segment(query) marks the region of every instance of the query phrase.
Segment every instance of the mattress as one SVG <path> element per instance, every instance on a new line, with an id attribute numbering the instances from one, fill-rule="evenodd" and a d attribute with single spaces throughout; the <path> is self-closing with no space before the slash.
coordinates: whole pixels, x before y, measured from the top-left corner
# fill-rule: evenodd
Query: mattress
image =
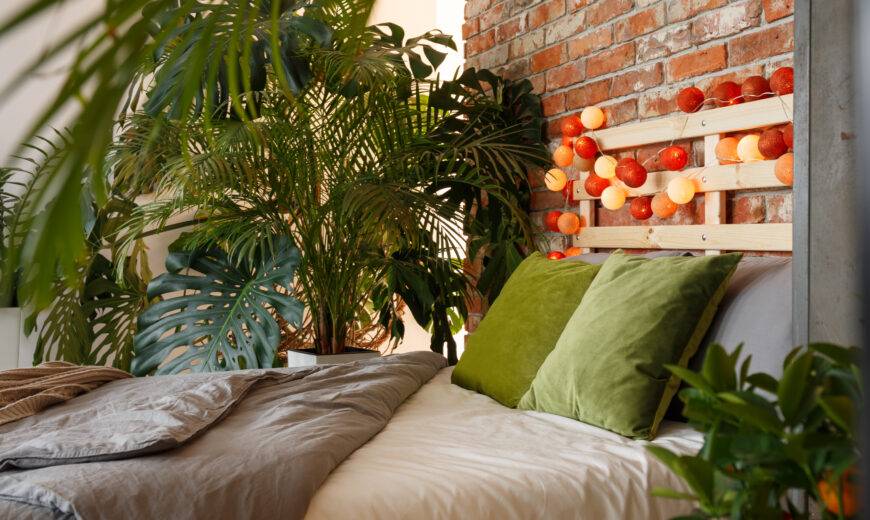
<path id="1" fill-rule="evenodd" d="M 650 492 L 655 486 L 686 490 L 681 481 L 644 449 L 648 442 L 631 440 L 598 428 L 558 416 L 506 408 L 487 397 L 450 384 L 451 368 L 443 369 L 399 408 L 385 429 L 336 468 L 317 493 L 309 507 L 306 519 L 314 520 L 343 518 L 368 519 L 624 519 L 663 519 L 691 512 L 691 503 L 651 497 Z M 702 436 L 683 423 L 665 422 L 653 443 L 684 454 L 696 452 L 702 445 Z"/>

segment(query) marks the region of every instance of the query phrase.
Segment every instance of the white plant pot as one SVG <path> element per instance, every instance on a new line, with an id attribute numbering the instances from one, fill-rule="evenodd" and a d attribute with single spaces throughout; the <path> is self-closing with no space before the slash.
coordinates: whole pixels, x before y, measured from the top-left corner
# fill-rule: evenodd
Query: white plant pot
<path id="1" fill-rule="evenodd" d="M 29 338 L 24 333 L 23 327 L 26 315 L 19 307 L 10 307 L 8 308 L 0 308 L 0 370 L 32 366 L 33 355 L 36 347 L 37 335 L 35 331 Z"/>
<path id="2" fill-rule="evenodd" d="M 319 355 L 314 353 L 313 349 L 309 350 L 291 350 L 287 351 L 287 368 L 332 364 L 340 364 L 353 362 L 377 357 L 381 354 L 377 351 L 352 348 L 347 348 L 343 353 L 339 354 Z"/>

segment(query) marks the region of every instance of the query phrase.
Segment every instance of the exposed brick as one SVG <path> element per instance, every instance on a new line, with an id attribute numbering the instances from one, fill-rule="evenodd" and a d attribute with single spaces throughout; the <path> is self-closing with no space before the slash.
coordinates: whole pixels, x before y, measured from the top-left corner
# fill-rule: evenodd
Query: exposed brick
<path id="1" fill-rule="evenodd" d="M 664 26 L 665 17 L 664 4 L 659 4 L 620 20 L 616 24 L 615 30 L 616 34 L 616 40 L 621 42 L 626 41 L 651 32 Z"/>
<path id="2" fill-rule="evenodd" d="M 480 29 L 479 22 L 479 18 L 474 18 L 465 21 L 462 27 L 462 31 L 463 39 L 466 40 L 472 36 L 478 33 Z"/>
<path id="3" fill-rule="evenodd" d="M 548 0 L 534 8 L 529 12 L 528 19 L 528 23 L 530 28 L 534 29 L 552 21 L 565 14 L 565 0 Z"/>
<path id="4" fill-rule="evenodd" d="M 729 0 L 666 0 L 667 14 L 667 19 L 672 23 L 689 19 L 702 12 L 708 11 L 726 5 Z"/>
<path id="5" fill-rule="evenodd" d="M 501 3 L 494 6 L 480 15 L 480 30 L 484 31 L 493 27 L 505 19 L 507 12 L 505 8 L 505 3 Z"/>
<path id="6" fill-rule="evenodd" d="M 793 21 L 785 24 L 779 25 L 748 34 L 744 36 L 739 36 L 730 41 L 728 45 L 728 51 L 730 65 L 741 65 L 794 50 L 794 30 Z"/>
<path id="7" fill-rule="evenodd" d="M 587 106 L 598 104 L 608 99 L 610 94 L 611 82 L 610 78 L 594 82 L 588 82 L 581 86 L 571 90 L 566 93 L 566 108 L 570 110 L 583 108 Z"/>
<path id="8" fill-rule="evenodd" d="M 496 28 L 496 41 L 499 43 L 512 39 L 525 30 L 525 17 L 519 17 L 508 21 L 500 25 Z"/>
<path id="9" fill-rule="evenodd" d="M 603 23 L 615 18 L 630 11 L 633 6 L 633 0 L 605 0 L 597 2 L 586 9 L 586 22 L 590 27 L 602 25 Z"/>
<path id="10" fill-rule="evenodd" d="M 646 119 L 665 115 L 677 111 L 676 100 L 676 93 L 673 88 L 662 91 L 651 91 L 642 93 L 639 98 L 638 105 L 638 114 L 641 119 Z"/>
<path id="11" fill-rule="evenodd" d="M 520 36 L 511 42 L 511 50 L 510 55 L 512 59 L 515 59 L 526 55 L 543 47 L 545 34 L 543 28 Z"/>
<path id="12" fill-rule="evenodd" d="M 532 55 L 531 58 L 531 72 L 539 72 L 557 66 L 562 63 L 564 56 L 564 45 L 560 44 L 548 48 Z"/>
<path id="13" fill-rule="evenodd" d="M 465 6 L 465 15 L 466 19 L 468 19 L 478 15 L 488 9 L 491 4 L 492 0 L 467 0 Z"/>
<path id="14" fill-rule="evenodd" d="M 764 196 L 760 195 L 751 194 L 749 195 L 737 195 L 732 201 L 730 212 L 732 223 L 738 224 L 757 223 L 761 223 L 765 221 L 766 214 L 765 201 Z"/>
<path id="15" fill-rule="evenodd" d="M 774 195 L 767 196 L 765 201 L 767 222 L 774 223 L 789 223 L 793 222 L 793 198 L 792 193 L 787 192 Z"/>
<path id="16" fill-rule="evenodd" d="M 468 39 L 465 43 L 465 50 L 468 56 L 482 53 L 492 48 L 495 44 L 495 31 L 491 30 Z"/>
<path id="17" fill-rule="evenodd" d="M 545 78 L 545 74 L 539 74 L 529 78 L 529 80 L 532 84 L 534 91 L 540 93 L 546 90 Z"/>
<path id="18" fill-rule="evenodd" d="M 528 77 L 530 70 L 530 66 L 529 59 L 525 58 L 524 59 L 509 61 L 507 65 L 498 73 L 501 75 L 507 78 L 507 79 L 518 80 L 524 79 Z"/>
<path id="19" fill-rule="evenodd" d="M 480 67 L 490 69 L 502 66 L 507 64 L 509 60 L 509 46 L 505 43 L 504 45 L 498 46 L 478 56 Z M 525 69 L 522 73 L 527 75 L 529 69 Z"/>
<path id="20" fill-rule="evenodd" d="M 586 65 L 586 77 L 591 78 L 619 70 L 634 64 L 635 60 L 635 49 L 633 41 L 598 53 L 587 58 Z"/>
<path id="21" fill-rule="evenodd" d="M 531 202 L 531 208 L 534 210 L 539 210 L 555 208 L 561 208 L 564 204 L 564 200 L 561 192 L 555 192 L 547 190 L 542 191 L 537 191 L 532 193 Z"/>
<path id="22" fill-rule="evenodd" d="M 738 3 L 732 4 L 727 7 L 701 15 L 692 22 L 692 37 L 695 44 L 704 43 L 708 41 L 737 33 L 748 28 L 758 26 L 760 21 L 761 7 L 758 0 L 745 0 Z"/>
<path id="23" fill-rule="evenodd" d="M 615 98 L 631 93 L 644 91 L 661 84 L 663 79 L 663 66 L 660 61 L 652 65 L 624 73 L 614 77 L 612 83 L 610 95 Z"/>
<path id="24" fill-rule="evenodd" d="M 612 25 L 607 26 L 595 29 L 573 39 L 568 42 L 568 55 L 570 59 L 576 59 L 586 56 L 591 53 L 609 47 L 613 41 L 613 32 Z"/>
<path id="25" fill-rule="evenodd" d="M 606 115 L 607 126 L 615 126 L 637 119 L 637 99 L 628 99 L 623 101 L 615 103 L 597 105 L 604 111 Z"/>
<path id="26" fill-rule="evenodd" d="M 548 117 L 565 112 L 565 95 L 562 93 L 552 95 L 542 98 L 542 105 L 544 116 Z"/>
<path id="27" fill-rule="evenodd" d="M 698 50 L 674 57 L 668 62 L 667 71 L 667 77 L 669 81 L 679 81 L 683 79 L 719 70 L 725 68 L 727 61 L 727 52 L 724 44 L 719 44 L 704 49 Z"/>
<path id="28" fill-rule="evenodd" d="M 580 82 L 584 79 L 584 71 L 582 65 L 576 62 L 569 62 L 568 64 L 546 71 L 546 85 L 547 91 L 551 91 Z"/>
<path id="29" fill-rule="evenodd" d="M 589 4 L 590 0 L 568 0 L 568 7 L 571 12 L 581 9 L 585 7 Z"/>
<path id="30" fill-rule="evenodd" d="M 763 0 L 763 8 L 766 21 L 771 22 L 793 14 L 794 10 L 794 0 Z"/>
<path id="31" fill-rule="evenodd" d="M 648 35 L 641 37 L 636 40 L 637 52 L 637 60 L 639 63 L 671 55 L 687 49 L 691 46 L 691 31 L 689 22 L 680 24 L 672 25 Z"/>
<path id="32" fill-rule="evenodd" d="M 546 43 L 549 44 L 562 40 L 579 33 L 585 29 L 583 12 L 574 14 L 568 15 L 548 26 L 546 30 Z"/>

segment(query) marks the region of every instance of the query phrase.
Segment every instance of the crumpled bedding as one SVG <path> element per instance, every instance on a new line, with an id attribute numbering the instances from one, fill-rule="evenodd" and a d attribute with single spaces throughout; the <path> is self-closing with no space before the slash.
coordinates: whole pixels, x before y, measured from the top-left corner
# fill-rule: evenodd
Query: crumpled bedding
<path id="1" fill-rule="evenodd" d="M 444 358 L 431 352 L 415 352 L 356 363 L 291 370 L 260 370 L 119 380 L 38 414 L 0 427 L 0 518 L 71 518 L 94 519 L 144 518 L 302 518 L 315 491 L 338 464 L 385 426 L 396 408 L 446 364 Z"/>

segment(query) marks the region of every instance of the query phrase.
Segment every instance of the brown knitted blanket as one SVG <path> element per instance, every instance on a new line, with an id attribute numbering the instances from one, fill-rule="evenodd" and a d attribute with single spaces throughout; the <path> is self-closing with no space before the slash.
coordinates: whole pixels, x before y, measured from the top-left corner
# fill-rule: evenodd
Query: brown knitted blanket
<path id="1" fill-rule="evenodd" d="M 0 371 L 0 425 L 33 415 L 46 408 L 92 390 L 111 381 L 132 377 L 129 373 L 111 367 L 93 366 L 80 366 L 65 362 L 47 362 L 35 367 Z"/>

